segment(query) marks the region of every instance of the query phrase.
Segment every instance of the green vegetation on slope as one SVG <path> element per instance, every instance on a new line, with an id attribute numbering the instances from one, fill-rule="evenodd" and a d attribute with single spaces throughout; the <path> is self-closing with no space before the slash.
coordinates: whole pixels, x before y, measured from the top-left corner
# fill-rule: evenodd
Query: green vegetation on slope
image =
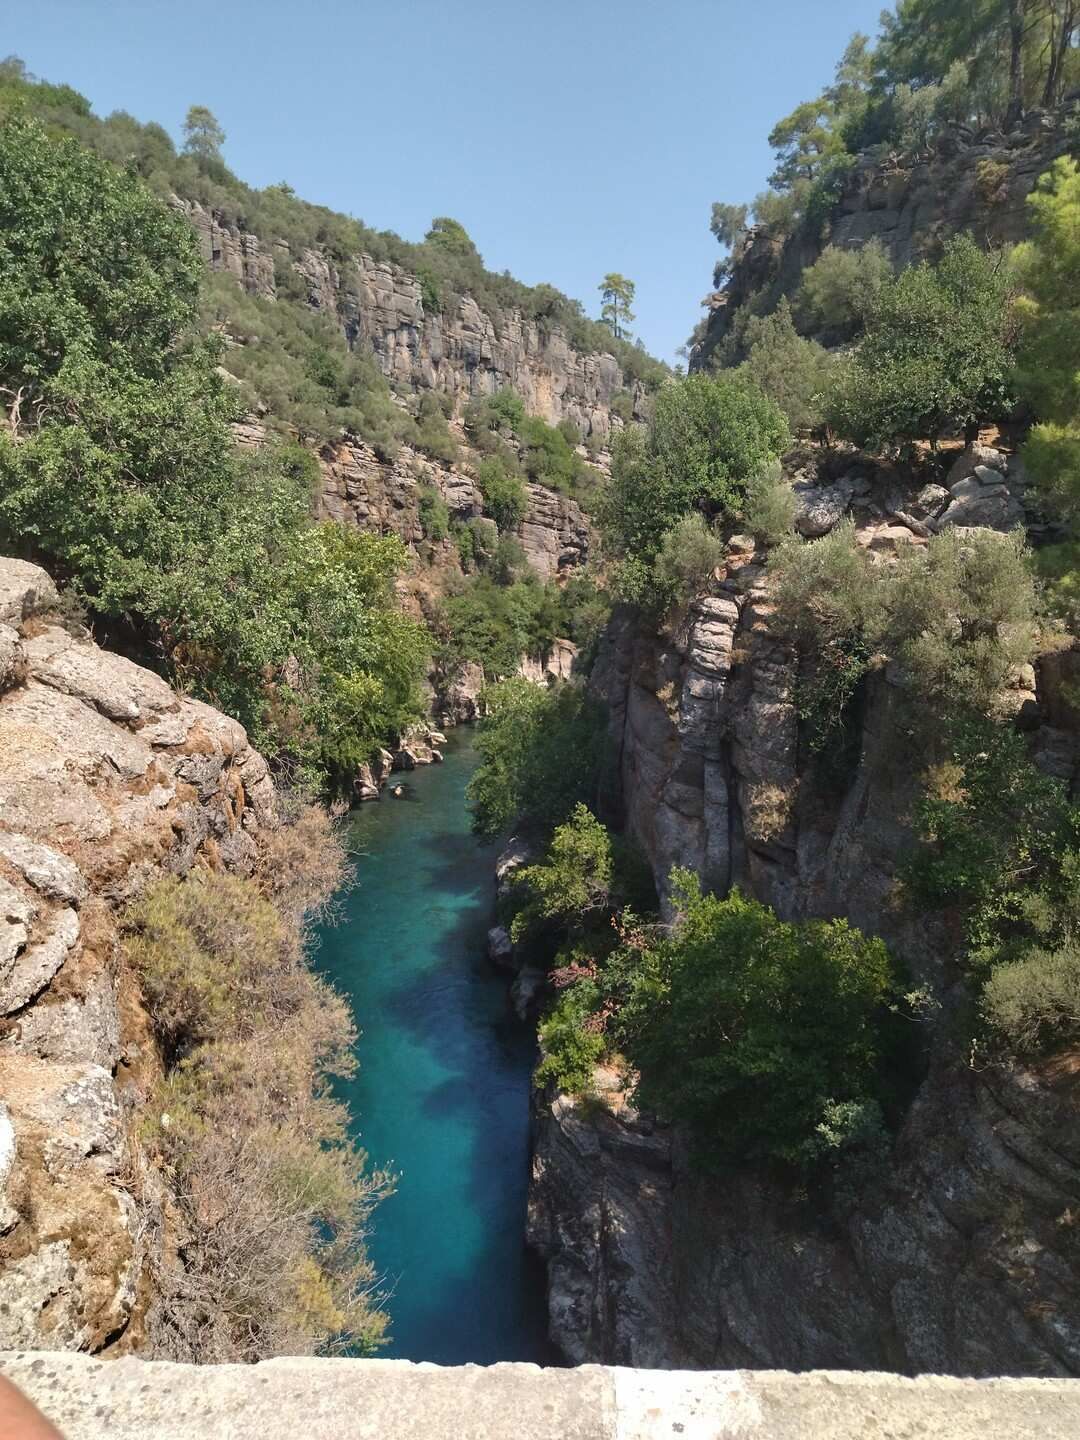
<path id="1" fill-rule="evenodd" d="M 671 928 L 640 920 L 627 907 L 627 884 L 620 884 L 611 836 L 580 803 L 554 834 L 544 863 L 523 868 L 516 878 L 527 899 L 513 920 L 515 941 L 546 925 L 562 937 L 552 976 L 559 997 L 540 1026 L 542 1057 L 536 1082 L 588 1094 L 595 1065 L 606 1057 L 635 1069 L 637 1101 L 687 1128 L 705 1163 L 780 1162 L 802 1170 L 856 1142 L 864 1145 L 882 1134 L 884 1106 L 891 1099 L 885 1064 L 894 1045 L 889 1033 L 897 999 L 895 977 L 884 945 L 839 922 L 782 923 L 768 908 L 734 893 L 726 899 L 702 895 L 697 878 L 688 871 L 672 872 L 677 920 Z"/>
<path id="2" fill-rule="evenodd" d="M 345 853 L 323 812 L 311 808 L 273 834 L 255 879 L 209 871 L 157 881 L 127 912 L 123 951 L 137 978 L 163 1051 L 164 1073 L 144 1124 L 143 1143 L 170 1175 L 177 1199 L 184 1262 L 182 1271 L 158 1272 L 148 1326 L 151 1343 L 171 1358 L 203 1363 L 250 1362 L 274 1355 L 311 1353 L 345 1345 L 368 1353 L 379 1344 L 386 1323 L 375 1273 L 363 1249 L 372 1206 L 391 1189 L 390 1176 L 366 1168 L 365 1156 L 347 1140 L 347 1115 L 326 1092 L 327 1076 L 350 1072 L 356 1033 L 344 1002 L 311 973 L 304 954 L 305 922 L 315 918 L 344 877 Z"/>
<path id="3" fill-rule="evenodd" d="M 224 137 L 209 111 L 193 106 L 197 126 L 180 153 L 160 124 L 142 124 L 122 111 L 102 119 L 93 115 L 89 102 L 70 87 L 35 81 L 16 58 L 0 64 L 0 109 L 23 105 L 52 128 L 69 132 L 110 162 L 133 170 L 164 200 L 175 195 L 218 212 L 224 222 L 261 237 L 267 254 L 276 240 L 285 241 L 294 260 L 307 249 L 322 251 L 346 274 L 359 253 L 399 265 L 420 279 L 426 309 L 452 311 L 461 295 L 471 295 L 498 327 L 511 309 L 540 324 L 564 329 L 573 347 L 584 352 L 614 352 L 629 383 L 638 379 L 652 390 L 668 375 L 668 368 L 637 346 L 615 336 L 606 324 L 586 317 L 580 305 L 549 285 L 525 286 L 508 275 L 489 271 L 460 223 L 438 216 L 422 244 L 410 244 L 391 232 L 373 230 L 359 220 L 301 200 L 286 182 L 255 190 L 229 171 L 220 154 Z M 287 297 L 306 300 L 298 277 L 287 262 L 281 276 Z"/>
<path id="4" fill-rule="evenodd" d="M 0 545 L 10 553 L 40 556 L 69 579 L 95 615 L 135 636 L 141 649 L 174 679 L 242 719 L 255 743 L 317 779 L 354 765 L 412 715 L 426 647 L 423 631 L 396 608 L 391 586 L 406 557 L 400 542 L 310 522 L 314 460 L 295 446 L 269 447 L 256 457 L 236 452 L 228 425 L 237 414 L 236 395 L 217 370 L 219 347 L 196 333 L 200 264 L 192 232 L 133 175 L 100 159 L 72 138 L 52 138 L 40 124 L 16 114 L 0 122 L 0 382 L 6 402 L 6 424 L 0 434 Z"/>
<path id="5" fill-rule="evenodd" d="M 619 563 L 615 584 L 622 597 L 645 605 L 659 605 L 671 598 L 670 587 L 655 568 L 667 534 L 693 512 L 711 522 L 736 517 L 754 476 L 782 453 L 791 436 L 783 414 L 747 374 L 713 376 L 695 375 L 667 383 L 657 397 L 654 416 L 647 431 L 637 425 L 623 430 L 616 443 L 611 482 L 604 500 L 602 520 L 606 542 Z"/>
<path id="6" fill-rule="evenodd" d="M 768 139 L 778 161 L 767 191 L 757 197 L 752 207 L 715 204 L 711 228 L 721 244 L 738 249 L 751 207 L 756 222 L 773 234 L 788 235 L 801 225 L 819 229 L 859 152 L 875 146 L 910 156 L 920 151 L 943 129 L 959 122 L 1008 128 L 1031 106 L 1055 106 L 1080 80 L 1080 53 L 1075 44 L 1076 14 L 1074 0 L 1003 0 L 899 0 L 893 9 L 883 11 L 877 46 L 864 34 L 854 35 L 838 64 L 834 83 L 813 100 L 803 102 L 776 124 Z"/>

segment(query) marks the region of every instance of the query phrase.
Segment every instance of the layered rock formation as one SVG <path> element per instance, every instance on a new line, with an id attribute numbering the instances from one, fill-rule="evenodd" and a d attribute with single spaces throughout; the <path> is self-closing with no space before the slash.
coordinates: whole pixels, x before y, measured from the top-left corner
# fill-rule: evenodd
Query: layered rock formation
<path id="1" fill-rule="evenodd" d="M 934 920 L 893 903 L 897 862 L 905 847 L 918 778 L 894 753 L 899 676 L 880 672 L 869 687 L 858 745 L 845 775 L 828 774 L 801 746 L 794 699 L 795 658 L 773 630 L 765 574 L 749 543 L 735 542 L 717 585 L 673 631 L 659 636 L 622 611 L 609 628 L 593 680 L 609 704 L 626 823 L 649 857 L 662 894 L 672 865 L 687 865 L 719 892 L 736 883 L 790 918 L 842 916 L 885 939 L 939 1008 L 925 1026 L 926 1072 L 888 1160 L 800 1198 L 761 1174 L 706 1178 L 688 1161 L 681 1139 L 632 1111 L 613 1076 L 605 1078 L 606 1107 L 548 1094 L 538 1105 L 529 1236 L 549 1261 L 552 1331 L 571 1359 L 668 1366 L 747 1365 L 885 1367 L 907 1372 L 1080 1374 L 1079 1247 L 1080 1135 L 1076 1122 L 1080 1080 L 1069 1062 L 1031 1069 L 973 1066 L 955 1055 L 949 1027 L 962 995 L 948 961 L 951 945 Z M 995 515 L 1003 527 L 1016 520 L 1004 459 L 968 451 L 947 491 L 924 499 L 925 523 L 912 516 L 918 496 L 898 494 L 889 512 L 887 477 L 851 481 L 845 492 L 863 542 L 880 550 L 926 542 L 918 530 Z M 1015 708 L 1024 710 L 1041 763 L 1072 785 L 1080 778 L 1080 718 L 1067 701 L 1080 656 L 1069 650 L 1016 677 Z M 806 502 L 815 529 L 823 509 Z M 970 499 L 975 511 L 949 513 Z"/>
<path id="2" fill-rule="evenodd" d="M 133 1117 L 156 1073 L 153 1041 L 116 943 L 115 912 L 161 874 L 184 874 L 198 863 L 249 873 L 257 858 L 260 834 L 276 825 L 276 796 L 263 759 L 249 746 L 243 727 L 203 703 L 176 695 L 159 677 L 57 623 L 57 593 L 45 571 L 19 560 L 0 561 L 0 1347 L 101 1349 L 121 1336 L 133 1316 L 145 1258 L 160 1242 L 163 1185 L 143 1161 Z"/>
<path id="3" fill-rule="evenodd" d="M 420 516 L 420 496 L 424 489 L 434 490 L 445 502 L 452 519 L 464 522 L 483 516 L 483 500 L 472 472 L 471 458 L 453 466 L 436 462 L 403 444 L 394 462 L 382 462 L 371 447 L 361 443 L 344 443 L 326 449 L 320 458 L 323 479 L 317 506 L 321 517 L 383 533 L 397 534 L 407 544 L 415 547 L 425 539 Z M 535 483 L 526 483 L 526 511 L 515 533 L 531 567 L 543 582 L 586 563 L 596 548 L 595 532 L 576 500 Z"/>
<path id="4" fill-rule="evenodd" d="M 493 395 L 501 388 L 511 387 L 521 395 L 527 410 L 553 424 L 564 418 L 572 420 L 584 435 L 606 440 L 618 422 L 611 415 L 617 393 L 628 388 L 635 409 L 641 409 L 645 394 L 637 384 L 627 382 L 614 355 L 584 354 L 573 348 L 562 328 L 525 319 L 518 311 L 489 315 L 468 295 L 454 299 L 446 314 L 425 309 L 421 279 L 396 265 L 359 253 L 345 268 L 323 253 L 308 249 L 294 256 L 284 242 L 271 243 L 247 233 L 197 203 L 173 199 L 195 228 L 206 263 L 233 275 L 249 292 L 268 298 L 275 297 L 274 259 L 292 260 L 307 286 L 309 304 L 341 325 L 350 344 L 367 344 L 390 383 L 405 392 L 435 391 L 451 395 L 460 409 L 470 397 Z"/>
<path id="5" fill-rule="evenodd" d="M 708 311 L 704 333 L 691 354 L 691 368 L 703 367 L 727 334 L 740 307 L 767 294 L 770 310 L 783 295 L 794 295 L 804 272 L 830 243 L 838 248 L 858 248 L 872 239 L 879 243 L 896 270 L 932 255 L 946 237 L 968 231 L 979 244 L 1001 246 L 1015 243 L 1026 236 L 1026 199 L 1039 175 L 1072 145 L 1065 128 L 1068 111 L 1029 111 L 1020 129 L 1008 135 L 959 127 L 940 137 L 933 149 L 910 158 L 871 150 L 858 157 L 827 222 L 817 233 L 800 230 L 788 240 L 775 240 L 761 227 L 752 227 L 735 255 L 730 283 L 705 299 Z"/>

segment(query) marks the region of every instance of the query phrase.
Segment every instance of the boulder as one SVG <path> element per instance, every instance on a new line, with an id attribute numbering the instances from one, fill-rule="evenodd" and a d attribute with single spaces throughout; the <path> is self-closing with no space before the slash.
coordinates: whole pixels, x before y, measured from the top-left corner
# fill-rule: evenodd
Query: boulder
<path id="1" fill-rule="evenodd" d="M 59 596 L 51 577 L 41 567 L 19 559 L 0 558 L 0 622 L 16 627 L 26 618 L 58 603 Z"/>
<path id="2" fill-rule="evenodd" d="M 487 936 L 487 952 L 489 960 L 497 967 L 501 969 L 512 970 L 516 968 L 514 961 L 514 945 L 508 930 L 503 926 L 499 925 L 489 928 Z"/>
<path id="3" fill-rule="evenodd" d="M 819 485 L 809 481 L 798 481 L 792 486 L 797 502 L 795 525 L 798 532 L 805 537 L 812 538 L 824 535 L 838 524 L 848 510 L 854 491 L 851 481 L 845 478 L 828 485 Z"/>

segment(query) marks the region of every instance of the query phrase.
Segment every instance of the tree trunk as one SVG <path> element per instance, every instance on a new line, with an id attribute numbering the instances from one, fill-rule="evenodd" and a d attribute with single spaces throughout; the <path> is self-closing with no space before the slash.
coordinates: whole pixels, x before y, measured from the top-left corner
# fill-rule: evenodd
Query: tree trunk
<path id="1" fill-rule="evenodd" d="M 1025 0 L 1008 0 L 1010 48 L 1009 100 L 1003 123 L 1007 132 L 1018 124 L 1023 114 L 1023 43 Z"/>
<path id="2" fill-rule="evenodd" d="M 1044 108 L 1049 108 L 1058 102 L 1065 57 L 1077 22 L 1076 0 L 1057 0 L 1051 6 L 1051 48 L 1050 61 L 1043 93 L 1042 102 Z M 1060 28 L 1055 28 L 1059 22 Z"/>

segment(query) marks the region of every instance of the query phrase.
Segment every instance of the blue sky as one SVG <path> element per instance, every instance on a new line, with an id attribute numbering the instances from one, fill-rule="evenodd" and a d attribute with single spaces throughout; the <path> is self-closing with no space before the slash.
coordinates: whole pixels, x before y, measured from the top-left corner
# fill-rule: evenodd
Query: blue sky
<path id="1" fill-rule="evenodd" d="M 653 352 L 670 360 L 696 323 L 718 251 L 707 225 L 712 200 L 751 200 L 771 169 L 766 137 L 775 120 L 826 84 L 849 35 L 858 28 L 874 33 L 882 0 L 516 0 L 304 0 L 247 0 L 38 0 L 20 7 L 8 0 L 2 45 L 44 78 L 74 84 L 102 115 L 119 108 L 165 125 L 175 136 L 189 103 L 208 104 L 228 132 L 224 155 L 235 172 L 255 186 L 287 179 L 302 196 L 419 240 L 433 215 L 450 214 L 465 224 L 489 266 L 531 283 L 550 281 L 597 313 L 597 283 L 607 270 L 621 270 L 638 284 L 636 332 Z"/>

